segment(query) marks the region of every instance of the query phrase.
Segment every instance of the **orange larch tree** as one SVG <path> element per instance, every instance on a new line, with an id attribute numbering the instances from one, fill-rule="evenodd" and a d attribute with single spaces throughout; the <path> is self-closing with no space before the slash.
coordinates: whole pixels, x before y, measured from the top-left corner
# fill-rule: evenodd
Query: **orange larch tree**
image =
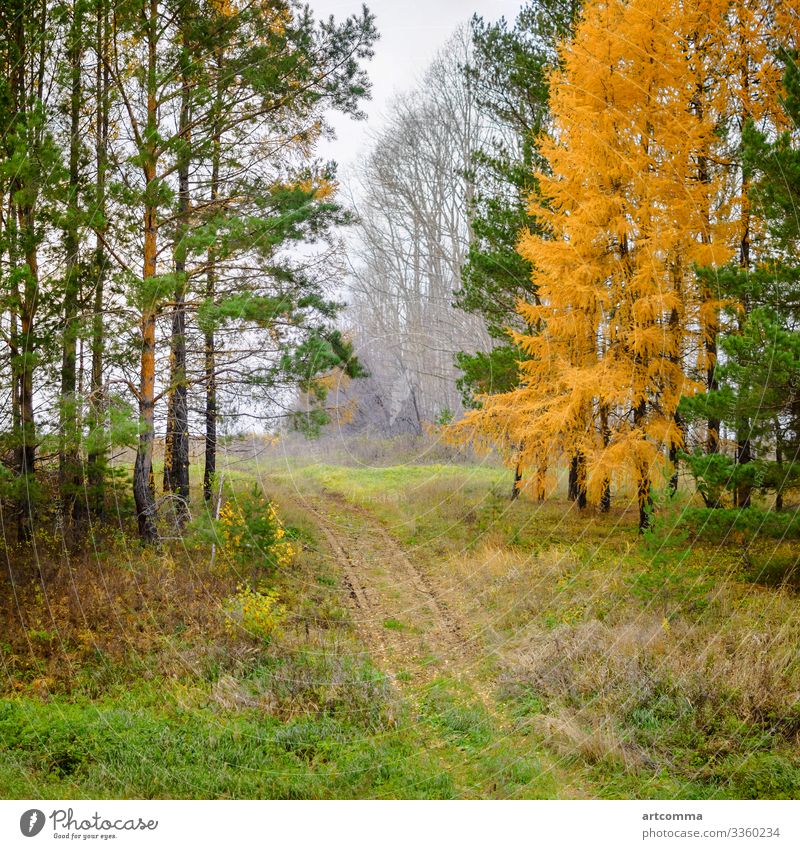
<path id="1" fill-rule="evenodd" d="M 727 261 L 726 239 L 707 212 L 719 190 L 717 175 L 697 180 L 698 155 L 716 145 L 713 119 L 690 108 L 698 85 L 689 43 L 693 22 L 684 8 L 646 0 L 587 3 L 573 40 L 562 48 L 562 62 L 551 83 L 552 128 L 540 146 L 550 168 L 537 176 L 542 195 L 532 200 L 531 211 L 545 226 L 547 235 L 523 234 L 518 250 L 531 262 L 539 303 L 518 306 L 532 332 L 513 335 L 529 359 L 520 364 L 522 380 L 519 390 L 488 398 L 457 427 L 462 436 L 523 446 L 522 463 L 539 469 L 557 459 L 583 458 L 581 473 L 590 500 L 607 506 L 611 479 L 632 481 L 636 492 L 642 529 L 648 522 L 651 481 L 683 439 L 676 412 L 681 396 L 699 388 L 686 369 L 687 350 L 698 345 L 701 301 L 694 272 L 695 265 L 712 266 Z"/>

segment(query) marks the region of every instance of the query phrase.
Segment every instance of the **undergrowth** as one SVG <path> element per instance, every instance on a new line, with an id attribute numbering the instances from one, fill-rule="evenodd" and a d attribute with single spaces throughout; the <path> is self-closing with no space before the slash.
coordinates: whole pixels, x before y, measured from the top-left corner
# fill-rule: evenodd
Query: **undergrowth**
<path id="1" fill-rule="evenodd" d="M 415 798 L 588 796 L 656 798 L 792 798 L 800 794 L 800 693 L 798 562 L 794 543 L 733 529 L 720 538 L 696 538 L 686 500 L 663 505 L 653 530 L 639 541 L 634 507 L 620 498 L 609 515 L 581 514 L 565 502 L 508 501 L 506 473 L 494 466 L 417 466 L 375 468 L 312 466 L 261 476 L 261 490 L 253 489 L 257 468 L 230 473 L 219 522 L 198 503 L 188 532 L 156 549 L 142 547 L 122 526 L 93 529 L 84 550 L 69 555 L 56 534 L 42 529 L 36 548 L 7 545 L 9 572 L 0 600 L 0 657 L 4 671 L 0 709 L 0 796 L 21 798 L 132 797 L 256 798 L 411 797 Z M 480 655 L 471 670 L 492 703 L 480 698 L 453 672 L 420 689 L 408 674 L 391 681 L 367 652 L 351 619 L 346 588 L 303 498 L 327 489 L 376 515 L 407 552 Z M 418 624 L 410 615 L 378 623 L 391 633 L 413 634 Z"/>

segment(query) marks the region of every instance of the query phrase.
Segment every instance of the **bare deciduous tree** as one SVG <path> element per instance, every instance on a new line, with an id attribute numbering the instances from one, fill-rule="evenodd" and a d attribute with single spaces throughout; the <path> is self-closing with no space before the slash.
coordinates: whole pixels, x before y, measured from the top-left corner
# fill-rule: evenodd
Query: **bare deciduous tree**
<path id="1" fill-rule="evenodd" d="M 416 90 L 395 99 L 385 127 L 375 137 L 371 151 L 360 168 L 350 189 L 360 222 L 351 241 L 350 316 L 357 351 L 372 375 L 371 381 L 349 387 L 349 393 L 362 393 L 362 404 L 373 416 L 358 415 L 357 421 L 390 431 L 421 430 L 424 422 L 461 409 L 454 353 L 487 348 L 489 340 L 482 320 L 452 307 L 471 236 L 467 211 L 474 191 L 470 175 L 473 154 L 488 139 L 463 70 L 469 58 L 470 36 L 466 27 L 458 30 L 435 59 Z"/>

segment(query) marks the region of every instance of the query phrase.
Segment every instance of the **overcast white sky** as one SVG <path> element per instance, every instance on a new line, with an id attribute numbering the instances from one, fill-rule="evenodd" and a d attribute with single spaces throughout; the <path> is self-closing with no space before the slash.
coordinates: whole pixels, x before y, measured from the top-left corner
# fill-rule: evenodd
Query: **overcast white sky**
<path id="1" fill-rule="evenodd" d="M 523 3 L 519 0 L 395 0 L 367 0 L 367 6 L 375 15 L 380 37 L 375 49 L 375 56 L 368 68 L 373 85 L 372 100 L 364 104 L 369 116 L 368 121 L 356 122 L 335 115 L 333 122 L 339 139 L 321 148 L 320 153 L 324 158 L 336 160 L 340 166 L 340 174 L 345 174 L 349 166 L 368 145 L 369 131 L 380 126 L 382 114 L 394 94 L 411 88 L 424 71 L 436 53 L 459 24 L 470 19 L 476 12 L 489 21 L 503 16 L 512 21 Z M 309 0 L 309 4 L 318 18 L 333 15 L 339 20 L 361 9 L 361 0 Z"/>

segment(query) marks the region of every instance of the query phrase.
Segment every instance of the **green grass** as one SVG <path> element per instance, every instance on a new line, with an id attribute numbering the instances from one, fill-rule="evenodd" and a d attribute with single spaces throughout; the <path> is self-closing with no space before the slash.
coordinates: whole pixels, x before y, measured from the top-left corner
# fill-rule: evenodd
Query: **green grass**
<path id="1" fill-rule="evenodd" d="M 180 798 L 326 798 L 364 796 L 377 797 L 450 798 L 455 794 L 451 779 L 435 758 L 430 758 L 409 727 L 401 734 L 366 734 L 363 728 L 344 719 L 324 716 L 282 722 L 254 711 L 216 711 L 205 707 L 144 709 L 112 703 L 72 703 L 56 700 L 46 705 L 27 698 L 0 703 L 0 783 L 5 798 L 175 797 Z"/>
<path id="2" fill-rule="evenodd" d="M 635 516 L 618 505 L 609 516 L 581 515 L 564 502 L 508 501 L 509 473 L 492 465 L 300 466 L 261 477 L 300 551 L 296 564 L 273 579 L 288 614 L 281 633 L 267 646 L 225 632 L 220 612 L 242 575 L 240 569 L 209 573 L 207 540 L 197 538 L 155 554 L 118 535 L 93 559 L 52 585 L 46 604 L 37 594 L 36 577 L 17 588 L 30 620 L 15 635 L 12 606 L 4 612 L 8 641 L 0 645 L 9 684 L 0 703 L 0 797 L 11 798 L 173 797 L 184 798 L 547 798 L 573 796 L 616 798 L 796 798 L 800 791 L 800 712 L 795 694 L 800 691 L 800 607 L 793 583 L 797 555 L 775 543 L 757 541 L 747 547 L 691 544 L 665 525 L 644 542 L 636 538 Z M 467 683 L 457 670 L 442 671 L 433 652 L 425 684 L 411 662 L 390 679 L 366 654 L 348 610 L 342 576 L 325 554 L 324 542 L 298 496 L 319 493 L 323 488 L 373 513 L 402 544 L 480 651 Z M 412 613 L 379 621 L 388 639 L 412 639 L 419 626 Z M 225 479 L 235 489 L 250 488 L 255 471 L 245 467 Z M 78 581 L 88 604 L 70 614 L 69 581 Z"/>
<path id="3" fill-rule="evenodd" d="M 349 621 L 340 574 L 325 556 L 308 513 L 276 491 L 290 537 L 303 546 L 297 562 L 274 580 L 288 614 L 282 633 L 266 647 L 240 635 L 229 639 L 218 620 L 223 598 L 243 576 L 238 566 L 228 575 L 224 559 L 217 559 L 216 574 L 207 573 L 209 554 L 204 536 L 190 537 L 186 545 L 153 553 L 121 538 L 73 575 L 84 595 L 100 574 L 102 589 L 89 608 L 98 621 L 64 623 L 68 586 L 50 586 L 48 600 L 56 616 L 48 622 L 44 600 L 40 604 L 42 626 L 20 631 L 18 644 L 0 647 L 13 674 L 0 705 L 0 797 L 9 798 L 177 797 L 182 798 L 371 798 L 546 797 L 572 792 L 538 767 L 538 743 L 524 738 L 509 744 L 505 726 L 488 717 L 472 695 L 445 678 L 431 691 L 411 685 L 411 676 L 398 675 L 405 688 L 398 691 L 366 657 Z M 388 618 L 383 626 L 391 630 L 413 633 L 414 623 Z M 249 489 L 253 478 L 242 472 L 227 485 Z M 32 634 L 35 657 L 26 659 L 22 646 Z M 122 628 L 118 636 L 101 640 L 114 622 Z M 81 645 L 82 628 L 90 629 L 90 645 Z M 53 635 L 36 639 L 51 628 Z"/>
<path id="4" fill-rule="evenodd" d="M 445 487 L 454 495 L 482 493 L 494 487 L 502 486 L 507 476 L 506 470 L 493 465 L 454 466 L 435 464 L 420 466 L 352 467 L 317 465 L 304 468 L 302 472 L 303 478 L 312 480 L 317 485 L 341 492 L 354 499 L 372 505 L 383 503 L 395 503 L 399 499 L 407 498 L 424 491 L 432 484 Z"/>

